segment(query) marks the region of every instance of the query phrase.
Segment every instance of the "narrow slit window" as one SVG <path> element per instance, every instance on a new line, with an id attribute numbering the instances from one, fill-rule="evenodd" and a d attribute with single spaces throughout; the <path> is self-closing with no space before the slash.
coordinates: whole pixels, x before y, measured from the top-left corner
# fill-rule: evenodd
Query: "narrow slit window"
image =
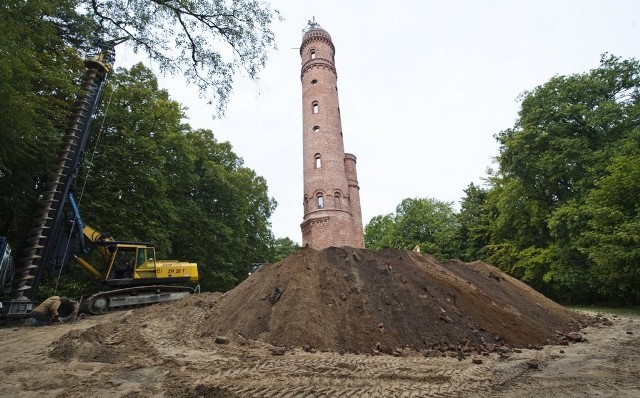
<path id="1" fill-rule="evenodd" d="M 323 199 L 323 195 L 322 194 L 318 194 L 317 198 L 318 208 L 321 209 L 324 207 Z"/>
<path id="2" fill-rule="evenodd" d="M 341 195 L 338 193 L 336 193 L 334 194 L 335 208 L 340 209 L 341 207 Z"/>
<path id="3" fill-rule="evenodd" d="M 317 114 L 319 110 L 318 102 L 316 101 L 314 101 L 312 105 L 312 109 L 314 114 Z"/>
<path id="4" fill-rule="evenodd" d="M 321 168 L 321 158 L 320 154 L 316 154 L 315 157 L 315 168 L 317 169 Z"/>
<path id="5" fill-rule="evenodd" d="M 310 52 L 310 58 L 312 59 L 316 59 L 316 50 L 314 49 L 313 48 Z"/>

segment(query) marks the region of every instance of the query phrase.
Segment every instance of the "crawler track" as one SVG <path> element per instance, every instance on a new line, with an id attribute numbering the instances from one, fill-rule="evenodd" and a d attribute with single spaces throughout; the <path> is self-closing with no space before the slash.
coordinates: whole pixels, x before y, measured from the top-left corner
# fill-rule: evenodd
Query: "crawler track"
<path id="1" fill-rule="evenodd" d="M 163 302 L 171 301 L 186 297 L 194 292 L 194 289 L 188 287 L 178 286 L 155 285 L 151 286 L 134 287 L 101 292 L 92 295 L 81 300 L 80 308 L 80 312 L 98 315 L 111 311 L 124 309 Z"/>

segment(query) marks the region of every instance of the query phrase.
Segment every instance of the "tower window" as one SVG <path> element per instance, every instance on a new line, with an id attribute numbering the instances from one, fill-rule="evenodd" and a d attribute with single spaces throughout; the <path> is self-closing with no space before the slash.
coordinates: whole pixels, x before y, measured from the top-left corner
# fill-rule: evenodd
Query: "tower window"
<path id="1" fill-rule="evenodd" d="M 313 79 L 311 82 L 312 85 L 316 85 L 318 81 L 316 80 L 318 79 Z"/>
<path id="2" fill-rule="evenodd" d="M 317 169 L 321 168 L 321 157 L 319 153 L 314 156 L 315 160 L 315 168 Z"/>
<path id="3" fill-rule="evenodd" d="M 312 59 L 316 59 L 316 50 L 314 49 L 313 48 L 310 52 L 310 58 Z"/>
<path id="4" fill-rule="evenodd" d="M 322 194 L 318 194 L 317 198 L 318 208 L 321 209 L 324 207 L 323 199 L 323 195 Z"/>
<path id="5" fill-rule="evenodd" d="M 318 133 L 320 132 L 320 127 L 318 126 L 314 126 L 313 128 L 313 132 Z"/>
<path id="6" fill-rule="evenodd" d="M 341 207 L 341 197 L 340 193 L 337 192 L 334 194 L 335 208 L 340 209 Z"/>
<path id="7" fill-rule="evenodd" d="M 316 101 L 315 100 L 312 104 L 312 109 L 314 114 L 317 114 L 319 109 L 318 106 L 318 102 Z"/>

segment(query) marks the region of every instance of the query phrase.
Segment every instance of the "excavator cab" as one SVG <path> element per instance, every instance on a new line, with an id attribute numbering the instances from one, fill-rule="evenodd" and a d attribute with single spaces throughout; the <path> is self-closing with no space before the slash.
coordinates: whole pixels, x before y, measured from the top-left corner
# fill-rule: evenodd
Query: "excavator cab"
<path id="1" fill-rule="evenodd" d="M 155 251 L 154 247 L 137 245 L 126 245 L 118 244 L 116 252 L 112 254 L 111 262 L 111 266 L 108 279 L 134 279 L 157 278 L 160 271 L 158 270 L 155 258 Z"/>
<path id="2" fill-rule="evenodd" d="M 135 271 L 134 278 L 156 278 L 156 272 L 155 251 L 153 247 L 138 247 L 137 252 L 135 266 Z"/>
<path id="3" fill-rule="evenodd" d="M 113 254 L 112 259 L 108 273 L 108 279 L 122 279 L 133 278 L 134 267 L 136 256 L 136 248 L 122 248 L 118 247 L 115 253 Z"/>
<path id="4" fill-rule="evenodd" d="M 104 252 L 107 266 L 100 279 L 108 286 L 122 286 L 143 285 L 163 283 L 176 283 L 189 282 L 198 283 L 198 277 L 197 264 L 172 260 L 156 260 L 154 246 L 137 242 L 121 242 L 109 241 L 110 250 Z M 76 260 L 88 269 L 92 267 L 81 259 Z"/>

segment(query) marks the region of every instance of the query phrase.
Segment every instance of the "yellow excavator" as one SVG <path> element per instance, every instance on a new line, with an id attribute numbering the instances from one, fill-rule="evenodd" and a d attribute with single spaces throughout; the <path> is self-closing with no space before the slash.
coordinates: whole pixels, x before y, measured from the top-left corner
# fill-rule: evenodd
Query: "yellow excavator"
<path id="1" fill-rule="evenodd" d="M 154 247 L 150 243 L 119 241 L 84 224 L 73 194 L 94 117 L 115 58 L 115 46 L 123 40 L 101 43 L 99 52 L 85 61 L 86 68 L 82 82 L 81 92 L 73 108 L 72 113 L 56 162 L 50 172 L 34 223 L 23 249 L 24 256 L 16 262 L 9 258 L 10 250 L 4 237 L 0 237 L 3 255 L 0 271 L 3 299 L 0 303 L 0 319 L 27 316 L 32 309 L 43 270 L 60 271 L 68 259 L 73 259 L 99 280 L 99 292 L 80 299 L 80 311 L 97 314 L 111 310 L 178 299 L 199 290 L 197 264 L 170 260 L 156 260 Z M 94 266 L 84 257 L 95 251 L 100 255 L 100 265 Z"/>
<path id="2" fill-rule="evenodd" d="M 150 242 L 118 241 L 109 235 L 98 231 L 84 223 L 80 214 L 73 194 L 69 192 L 68 201 L 73 211 L 67 216 L 64 231 L 61 235 L 65 240 L 67 256 L 71 256 L 74 260 L 97 279 L 103 291 L 82 299 L 80 303 L 80 312 L 99 314 L 110 310 L 179 299 L 197 291 L 198 273 L 197 264 L 173 260 L 157 260 L 155 254 L 155 249 Z M 82 257 L 83 253 L 88 254 L 94 251 L 100 254 L 101 262 L 97 267 Z"/>

